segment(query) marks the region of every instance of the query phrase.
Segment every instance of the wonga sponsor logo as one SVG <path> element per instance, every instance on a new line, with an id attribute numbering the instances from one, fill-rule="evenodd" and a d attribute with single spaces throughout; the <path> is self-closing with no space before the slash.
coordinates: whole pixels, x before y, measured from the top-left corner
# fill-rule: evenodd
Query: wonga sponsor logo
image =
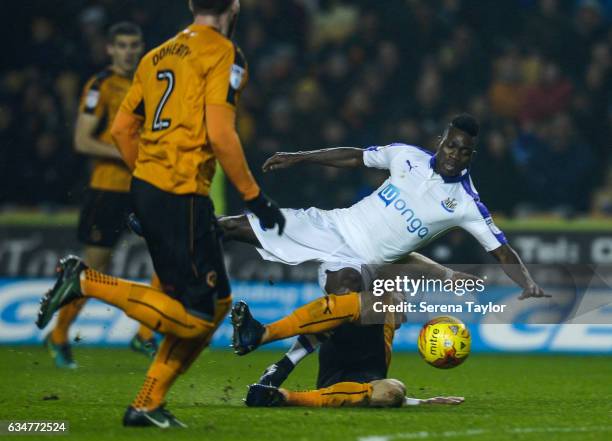
<path id="1" fill-rule="evenodd" d="M 423 226 L 422 220 L 416 216 L 415 212 L 409 207 L 407 202 L 399 197 L 401 193 L 397 187 L 390 183 L 379 192 L 378 193 L 378 197 L 382 200 L 386 207 L 392 206 L 397 211 L 406 218 L 407 226 L 407 231 L 414 234 L 415 233 L 421 238 L 426 237 L 429 232 L 428 228 Z"/>

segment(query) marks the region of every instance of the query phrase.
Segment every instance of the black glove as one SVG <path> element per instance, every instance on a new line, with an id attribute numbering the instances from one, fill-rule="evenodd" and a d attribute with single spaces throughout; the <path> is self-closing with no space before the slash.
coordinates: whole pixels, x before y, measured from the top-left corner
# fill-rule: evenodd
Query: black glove
<path id="1" fill-rule="evenodd" d="M 259 218 L 260 224 L 263 229 L 270 229 L 278 225 L 278 234 L 282 236 L 286 221 L 284 216 L 275 202 L 267 198 L 267 197 L 262 191 L 255 199 L 246 201 L 247 208 Z"/>

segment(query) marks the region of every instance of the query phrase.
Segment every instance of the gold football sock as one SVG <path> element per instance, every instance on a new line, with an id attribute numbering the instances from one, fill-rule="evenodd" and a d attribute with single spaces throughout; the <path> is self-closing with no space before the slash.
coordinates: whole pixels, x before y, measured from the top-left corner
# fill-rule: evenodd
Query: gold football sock
<path id="1" fill-rule="evenodd" d="M 310 391 L 289 391 L 285 390 L 287 398 L 287 405 L 292 406 L 321 407 L 361 406 L 367 404 L 371 398 L 373 389 L 371 384 L 367 383 L 341 382 L 326 388 Z"/>
<path id="2" fill-rule="evenodd" d="M 61 308 L 58 315 L 58 319 L 55 326 L 51 332 L 51 342 L 58 345 L 62 345 L 68 343 L 68 335 L 71 324 L 74 322 L 79 313 L 82 309 L 87 300 L 86 298 L 81 298 L 68 304 Z"/>
<path id="3" fill-rule="evenodd" d="M 332 294 L 316 300 L 298 308 L 289 315 L 279 321 L 266 325 L 266 332 L 263 338 L 262 343 L 283 339 L 297 335 L 306 334 L 315 334 L 331 330 L 346 322 L 352 322 L 358 320 L 360 313 L 360 300 L 359 293 L 352 293 L 344 295 L 336 295 Z"/>
<path id="4" fill-rule="evenodd" d="M 137 336 L 142 340 L 147 341 L 151 340 L 154 336 L 154 332 L 149 328 L 145 325 L 141 324 L 137 332 Z M 158 291 L 164 291 L 161 282 L 158 277 L 156 273 L 154 273 L 151 279 L 150 283 L 152 288 Z"/>
<path id="5" fill-rule="evenodd" d="M 172 335 L 167 335 L 162 342 L 158 352 L 148 372 L 143 385 L 132 405 L 136 408 L 155 409 L 164 403 L 167 393 L 180 374 L 186 372 L 199 355 L 209 344 L 216 330 L 228 312 L 231 305 L 231 298 L 217 301 L 217 306 L 215 311 L 214 328 L 207 334 L 201 337 L 192 339 L 181 339 Z"/>
<path id="6" fill-rule="evenodd" d="M 81 273 L 81 292 L 88 297 L 94 297 L 121 309 L 130 317 L 138 321 L 153 330 L 165 334 L 170 334 L 182 338 L 196 338 L 207 334 L 213 328 L 213 323 L 199 318 L 189 313 L 180 302 L 163 293 L 149 286 L 105 275 L 91 269 L 87 269 Z"/>
<path id="7" fill-rule="evenodd" d="M 149 328 L 145 325 L 141 324 L 138 330 L 136 335 L 143 341 L 148 341 L 152 339 L 154 335 L 154 332 Z"/>
<path id="8" fill-rule="evenodd" d="M 207 334 L 200 349 L 192 352 L 190 356 L 182 359 L 180 373 L 185 373 L 198 357 L 201 351 L 209 345 L 214 335 L 214 334 L 225 318 L 230 309 L 232 304 L 232 299 L 230 295 L 224 299 L 217 300 L 215 310 L 215 314 L 213 320 L 213 330 Z"/>

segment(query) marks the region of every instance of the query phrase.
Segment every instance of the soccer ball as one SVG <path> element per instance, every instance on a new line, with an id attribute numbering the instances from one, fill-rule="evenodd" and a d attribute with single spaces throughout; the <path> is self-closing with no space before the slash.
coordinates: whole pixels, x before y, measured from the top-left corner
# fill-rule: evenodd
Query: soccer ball
<path id="1" fill-rule="evenodd" d="M 419 352 L 423 359 L 429 364 L 437 368 L 444 369 L 452 368 L 463 363 L 470 353 L 471 343 L 471 338 L 469 330 L 461 320 L 451 316 L 439 316 L 427 322 L 422 328 L 419 334 L 418 341 L 418 346 Z"/>

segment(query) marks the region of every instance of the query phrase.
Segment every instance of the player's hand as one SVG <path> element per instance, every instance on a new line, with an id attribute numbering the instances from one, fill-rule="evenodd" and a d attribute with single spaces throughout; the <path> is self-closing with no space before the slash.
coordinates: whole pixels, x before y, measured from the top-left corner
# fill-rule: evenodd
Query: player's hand
<path id="1" fill-rule="evenodd" d="M 422 399 L 422 404 L 435 404 L 454 405 L 458 405 L 464 402 L 465 401 L 464 397 L 456 397 L 451 396 L 447 397 L 435 397 L 427 399 Z"/>
<path id="2" fill-rule="evenodd" d="M 266 160 L 262 167 L 263 172 L 267 172 L 287 168 L 299 162 L 301 158 L 298 153 L 292 153 L 278 152 L 271 157 Z"/>
<path id="3" fill-rule="evenodd" d="M 284 216 L 275 202 L 267 198 L 267 197 L 262 191 L 255 199 L 246 201 L 247 208 L 254 213 L 259 218 L 260 224 L 263 229 L 271 229 L 278 225 L 278 234 L 282 236 L 286 221 Z"/>
<path id="4" fill-rule="evenodd" d="M 545 294 L 543 290 L 536 284 L 532 283 L 526 287 L 518 298 L 519 300 L 523 300 L 529 298 L 551 298 L 552 295 Z"/>

